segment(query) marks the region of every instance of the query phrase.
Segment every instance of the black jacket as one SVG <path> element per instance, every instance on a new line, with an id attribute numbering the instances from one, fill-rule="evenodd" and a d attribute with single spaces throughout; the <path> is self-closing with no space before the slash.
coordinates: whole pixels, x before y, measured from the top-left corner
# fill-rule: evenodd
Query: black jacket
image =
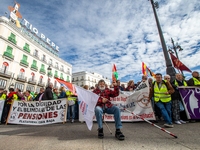
<path id="1" fill-rule="evenodd" d="M 39 97 L 42 96 L 40 95 L 44 93 L 40 93 L 36 96 L 35 101 L 39 101 Z"/>
<path id="2" fill-rule="evenodd" d="M 178 88 L 175 84 L 175 79 L 172 83 L 171 81 L 171 84 L 175 91 L 171 96 L 172 98 L 172 100 L 181 100 L 181 98 Z M 179 81 L 180 80 L 176 80 L 179 86 L 184 86 L 184 83 Z"/>
<path id="3" fill-rule="evenodd" d="M 52 88 L 48 87 L 47 87 L 45 91 L 42 99 L 45 100 L 53 100 L 53 95 Z"/>

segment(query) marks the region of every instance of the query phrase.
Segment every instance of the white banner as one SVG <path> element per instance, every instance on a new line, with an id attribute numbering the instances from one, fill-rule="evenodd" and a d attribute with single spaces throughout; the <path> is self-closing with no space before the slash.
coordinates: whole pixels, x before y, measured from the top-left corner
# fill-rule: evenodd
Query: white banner
<path id="1" fill-rule="evenodd" d="M 65 113 L 66 101 L 68 100 L 65 98 L 66 99 L 48 100 L 47 100 L 39 102 L 30 102 L 14 101 L 10 115 L 8 121 L 8 123 L 13 124 L 17 124 L 36 125 L 43 125 L 61 122 L 63 122 Z M 66 117 L 65 120 L 66 122 Z"/>
<path id="2" fill-rule="evenodd" d="M 79 111 L 79 115 L 81 112 L 82 116 L 86 122 L 88 129 L 91 130 L 93 125 L 93 122 L 94 110 L 98 100 L 99 96 L 94 93 L 93 93 L 90 91 L 89 91 L 77 86 L 75 86 L 77 95 L 78 95 Z"/>
<path id="3" fill-rule="evenodd" d="M 121 111 L 121 121 L 124 122 L 143 121 L 143 120 L 138 117 L 135 116 L 128 112 L 123 109 L 124 107 L 129 110 L 145 119 L 150 120 L 155 120 L 155 116 L 151 105 L 151 102 L 148 101 L 149 91 L 149 85 L 147 81 L 146 82 L 142 82 L 133 92 L 120 91 L 120 95 L 114 98 L 111 98 L 111 102 L 119 107 Z M 114 121 L 114 115 L 107 114 L 106 113 L 104 117 L 105 121 Z M 84 121 L 84 119 L 80 112 L 79 115 L 79 121 Z M 96 120 L 94 115 L 93 119 Z"/>
<path id="4" fill-rule="evenodd" d="M 2 116 L 5 100 L 6 99 L 0 99 L 0 121 Z"/>

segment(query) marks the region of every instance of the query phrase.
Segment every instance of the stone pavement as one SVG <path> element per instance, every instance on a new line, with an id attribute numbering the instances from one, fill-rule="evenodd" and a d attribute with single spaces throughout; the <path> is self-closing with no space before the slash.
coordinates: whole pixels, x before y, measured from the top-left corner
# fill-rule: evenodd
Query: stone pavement
<path id="1" fill-rule="evenodd" d="M 0 149 L 13 149 L 18 150 L 31 149 L 35 150 L 39 149 L 58 150 L 64 149 L 69 150 L 73 149 L 74 150 L 78 149 L 79 150 L 115 150 L 119 149 L 128 150 L 132 149 L 139 150 L 152 150 L 156 149 L 161 150 L 170 149 L 179 150 L 200 149 L 200 122 L 194 123 L 190 123 L 179 125 L 174 125 L 174 128 L 164 128 L 178 136 L 177 139 L 164 132 L 145 122 L 123 123 L 123 127 L 122 131 L 126 137 L 124 141 L 118 141 L 114 136 L 115 128 L 113 123 L 108 123 L 108 126 L 112 129 L 113 134 L 111 135 L 104 124 L 104 139 L 97 139 L 97 123 L 94 123 L 92 131 L 89 131 L 85 123 L 79 123 L 78 121 L 74 123 L 56 124 L 41 126 L 12 125 L 0 125 Z M 156 124 L 162 127 L 164 122 L 160 122 Z"/>

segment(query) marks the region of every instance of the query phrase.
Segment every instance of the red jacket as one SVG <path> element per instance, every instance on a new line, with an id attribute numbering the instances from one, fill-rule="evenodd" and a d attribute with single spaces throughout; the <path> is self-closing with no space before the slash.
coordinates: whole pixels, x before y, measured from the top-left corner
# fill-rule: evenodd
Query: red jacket
<path id="1" fill-rule="evenodd" d="M 105 104 L 108 106 L 106 107 L 112 107 L 113 105 L 112 103 L 111 105 L 110 98 L 111 97 L 117 97 L 119 94 L 119 88 L 120 87 L 116 86 L 114 87 L 114 91 L 110 90 L 111 89 L 105 88 L 106 89 L 102 92 L 100 91 L 98 87 L 93 91 L 94 93 L 100 96 L 99 98 L 96 106 L 104 107 L 102 106 L 104 106 L 104 103 L 102 103 L 102 99 L 105 98 L 109 99 L 108 100 Z"/>

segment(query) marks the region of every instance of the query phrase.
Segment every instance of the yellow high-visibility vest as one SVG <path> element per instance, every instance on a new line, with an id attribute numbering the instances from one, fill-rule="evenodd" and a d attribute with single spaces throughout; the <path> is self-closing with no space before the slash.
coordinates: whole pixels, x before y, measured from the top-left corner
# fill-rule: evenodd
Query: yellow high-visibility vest
<path id="1" fill-rule="evenodd" d="M 1 95 L 0 99 L 6 99 L 6 94 L 2 94 L 2 97 Z"/>
<path id="2" fill-rule="evenodd" d="M 200 81 L 194 77 L 193 76 L 194 85 L 200 85 Z"/>
<path id="3" fill-rule="evenodd" d="M 162 83 L 160 90 L 159 89 L 157 82 L 155 80 L 154 89 L 154 99 L 157 103 L 160 99 L 161 102 L 167 102 L 171 101 L 171 95 L 170 94 L 166 95 L 164 93 L 168 92 L 168 90 L 166 85 L 167 84 Z M 168 82 L 164 80 L 165 83 Z"/>
<path id="4" fill-rule="evenodd" d="M 184 86 L 187 86 L 187 84 L 184 79 L 183 82 Z M 175 79 L 175 85 L 178 86 L 179 86 L 177 81 Z"/>
<path id="5" fill-rule="evenodd" d="M 13 94 L 14 100 L 18 100 L 18 96 L 15 94 Z M 12 104 L 13 100 L 12 101 L 8 101 L 7 104 Z"/>
<path id="6" fill-rule="evenodd" d="M 29 101 L 29 99 L 33 96 L 31 95 L 27 96 L 29 97 L 25 96 L 23 97 L 25 97 L 25 101 Z"/>
<path id="7" fill-rule="evenodd" d="M 67 90 L 66 94 L 68 97 L 69 95 L 68 100 L 74 100 L 75 103 L 76 99 L 77 98 L 71 97 L 69 96 L 72 95 L 70 96 L 74 95 L 72 92 L 68 91 Z"/>

